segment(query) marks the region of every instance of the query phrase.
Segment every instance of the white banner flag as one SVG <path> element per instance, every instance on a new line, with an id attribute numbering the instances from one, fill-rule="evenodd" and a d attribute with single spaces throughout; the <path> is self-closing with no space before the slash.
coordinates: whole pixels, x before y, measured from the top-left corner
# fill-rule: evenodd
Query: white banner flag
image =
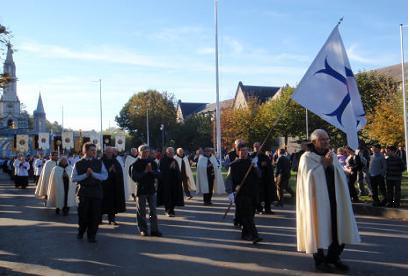
<path id="1" fill-rule="evenodd" d="M 115 137 L 115 147 L 118 151 L 122 152 L 120 151 L 125 151 L 125 135 L 123 134 L 117 134 Z"/>
<path id="2" fill-rule="evenodd" d="M 292 98 L 297 102 L 329 123 L 346 133 L 348 144 L 352 149 L 358 149 L 358 140 L 357 131 L 364 127 L 366 121 L 363 107 L 351 67 L 341 38 L 338 30 L 338 26 L 336 26 L 304 76 L 293 94 Z"/>
<path id="3" fill-rule="evenodd" d="M 67 131 L 62 133 L 62 145 L 63 149 L 68 150 L 70 150 L 75 147 L 74 146 L 73 132 L 72 132 Z"/>
<path id="4" fill-rule="evenodd" d="M 89 137 L 90 137 L 90 141 L 95 144 L 98 150 L 101 150 L 100 142 L 100 138 L 99 134 L 92 132 Z"/>
<path id="5" fill-rule="evenodd" d="M 29 142 L 29 136 L 27 135 L 16 135 L 16 151 L 19 152 L 28 152 L 29 148 L 28 144 Z"/>
<path id="6" fill-rule="evenodd" d="M 50 144 L 49 137 L 50 137 L 49 133 L 39 133 L 38 136 L 38 148 L 44 150 L 48 150 L 50 148 Z"/>

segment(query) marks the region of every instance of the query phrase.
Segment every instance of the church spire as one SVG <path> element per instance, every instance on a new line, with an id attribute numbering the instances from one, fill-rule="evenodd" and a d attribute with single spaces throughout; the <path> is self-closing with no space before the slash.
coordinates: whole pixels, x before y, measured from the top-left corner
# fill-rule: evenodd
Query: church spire
<path id="1" fill-rule="evenodd" d="M 41 93 L 40 91 L 39 95 L 37 107 L 36 112 L 39 113 L 45 114 L 45 113 L 42 100 Z"/>
<path id="2" fill-rule="evenodd" d="M 7 45 L 7 53 L 6 57 L 5 64 L 14 64 L 13 55 L 12 55 L 14 51 L 13 52 L 12 46 L 10 42 L 8 42 Z"/>

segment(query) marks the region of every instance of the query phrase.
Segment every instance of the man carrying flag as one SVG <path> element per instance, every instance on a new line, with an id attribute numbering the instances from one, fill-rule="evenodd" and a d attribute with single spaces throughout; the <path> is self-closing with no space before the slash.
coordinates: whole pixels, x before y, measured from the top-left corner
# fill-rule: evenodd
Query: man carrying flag
<path id="1" fill-rule="evenodd" d="M 353 211 L 345 174 L 335 154 L 330 150 L 329 137 L 325 130 L 317 129 L 311 135 L 310 149 L 301 156 L 297 177 L 297 199 L 296 208 L 297 230 L 297 250 L 313 254 L 316 268 L 323 272 L 346 271 L 350 268 L 339 259 L 345 244 L 353 244 L 361 242 Z M 366 122 L 363 108 L 351 68 L 337 26 L 336 26 L 305 75 L 292 97 L 297 102 L 319 116 L 323 119 L 346 133 L 348 144 L 353 150 L 358 148 L 357 130 L 364 127 Z"/>

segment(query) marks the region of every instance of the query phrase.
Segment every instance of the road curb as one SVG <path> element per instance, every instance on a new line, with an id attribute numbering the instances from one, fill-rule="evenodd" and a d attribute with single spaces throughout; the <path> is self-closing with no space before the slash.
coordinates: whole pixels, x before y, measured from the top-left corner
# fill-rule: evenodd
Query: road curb
<path id="1" fill-rule="evenodd" d="M 374 207 L 369 203 L 353 203 L 352 205 L 354 213 L 357 215 L 371 216 L 380 217 L 405 221 L 408 221 L 408 210 L 406 209 L 379 207 Z M 294 198 L 286 198 L 285 196 L 285 204 L 294 205 L 296 205 L 296 199 Z"/>
<path id="2" fill-rule="evenodd" d="M 375 207 L 374 208 L 371 204 L 365 203 L 354 203 L 353 206 L 353 210 L 355 214 L 361 215 L 378 216 L 391 219 L 395 219 L 404 221 L 408 221 L 408 210 L 404 209 L 395 208 Z"/>

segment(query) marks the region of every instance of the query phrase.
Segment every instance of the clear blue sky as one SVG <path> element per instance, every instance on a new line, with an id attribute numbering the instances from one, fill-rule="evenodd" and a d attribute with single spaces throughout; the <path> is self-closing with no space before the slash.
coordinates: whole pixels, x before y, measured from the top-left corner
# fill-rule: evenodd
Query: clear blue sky
<path id="1" fill-rule="evenodd" d="M 214 0 L 99 1 L 1 0 L 0 5 L 1 10 L 0 23 L 8 27 L 14 34 L 13 44 L 17 51 L 14 56 L 17 68 L 18 86 L 18 96 L 31 114 L 36 107 L 39 90 L 42 95 L 47 117 L 51 121 L 61 122 L 61 106 L 64 105 L 64 126 L 76 129 L 99 129 L 99 85 L 95 81 L 102 78 L 103 106 L 103 127 L 115 126 L 114 118 L 133 93 L 149 89 L 172 92 L 176 98 L 186 102 L 215 102 L 214 41 Z M 340 17 L 345 16 L 340 31 L 354 71 L 368 70 L 400 63 L 399 23 L 408 23 L 407 0 L 347 0 L 341 1 L 319 0 L 219 0 L 219 24 L 220 84 L 221 100 L 233 98 L 238 82 L 248 85 L 282 86 L 286 84 L 297 85 Z M 407 28 L 405 34 L 407 50 Z"/>

